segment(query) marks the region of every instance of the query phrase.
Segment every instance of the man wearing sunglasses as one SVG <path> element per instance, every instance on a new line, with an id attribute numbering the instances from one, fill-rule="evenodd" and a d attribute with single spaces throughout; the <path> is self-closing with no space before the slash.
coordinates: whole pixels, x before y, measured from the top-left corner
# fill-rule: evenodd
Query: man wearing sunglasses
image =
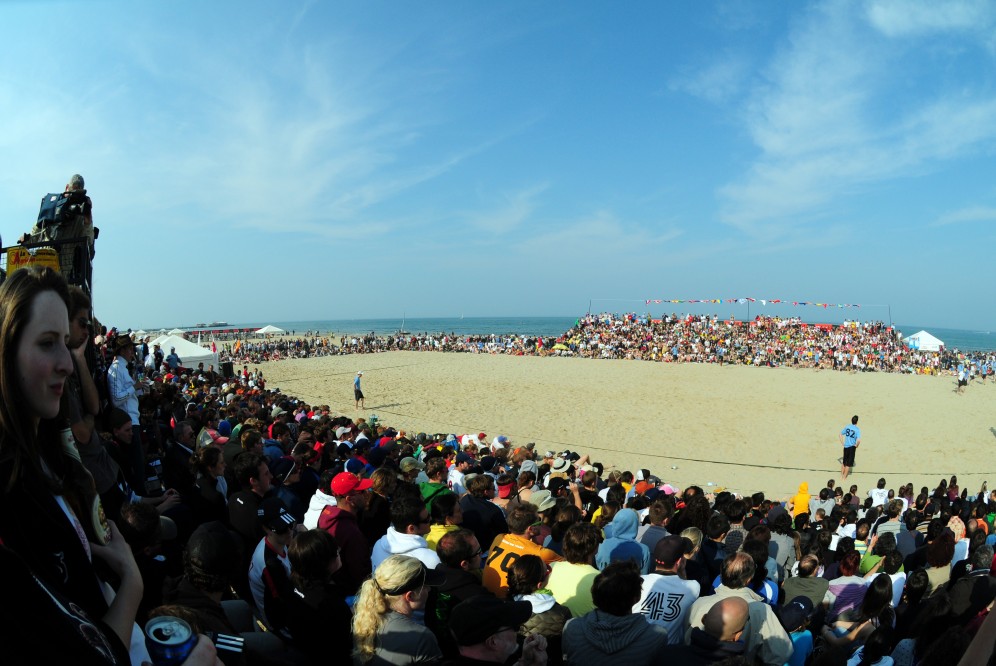
<path id="1" fill-rule="evenodd" d="M 341 586 L 347 595 L 355 594 L 359 586 L 369 575 L 371 571 L 368 541 L 359 528 L 357 517 L 369 504 L 369 490 L 373 483 L 368 479 L 361 479 L 357 476 L 348 472 L 341 472 L 332 479 L 328 491 L 335 499 L 335 504 L 330 504 L 324 508 L 318 518 L 318 527 L 327 531 L 335 538 L 340 549 L 342 566 L 335 576 L 335 582 Z"/>
<path id="2" fill-rule="evenodd" d="M 459 529 L 443 534 L 437 545 L 437 552 L 442 564 L 436 569 L 445 576 L 444 582 L 438 587 L 435 595 L 430 596 L 426 611 L 426 626 L 432 630 L 445 657 L 449 658 L 457 656 L 458 650 L 450 629 L 450 621 L 453 616 L 453 609 L 460 603 L 476 596 L 494 596 L 481 585 L 482 549 L 480 543 L 470 529 Z"/>
<path id="3" fill-rule="evenodd" d="M 373 571 L 375 571 L 380 563 L 391 555 L 404 555 L 417 558 L 430 569 L 435 569 L 441 562 L 436 552 L 429 548 L 425 538 L 430 530 L 430 520 L 429 513 L 419 496 L 410 493 L 395 497 L 390 509 L 391 525 L 384 536 L 379 539 L 373 547 L 371 561 Z"/>
<path id="4" fill-rule="evenodd" d="M 450 627 L 460 655 L 449 663 L 457 665 L 468 666 L 484 663 L 504 664 L 518 649 L 517 635 L 519 627 L 532 615 L 532 605 L 526 601 L 515 601 L 505 602 L 489 596 L 478 596 L 458 604 L 454 609 Z M 546 639 L 540 633 L 533 633 L 525 638 L 520 659 L 513 666 L 545 666 L 548 660 Z"/>

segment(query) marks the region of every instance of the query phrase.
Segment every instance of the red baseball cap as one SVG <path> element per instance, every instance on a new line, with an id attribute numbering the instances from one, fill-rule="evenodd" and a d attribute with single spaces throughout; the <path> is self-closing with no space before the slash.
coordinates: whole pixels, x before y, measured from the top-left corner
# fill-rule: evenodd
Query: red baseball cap
<path id="1" fill-rule="evenodd" d="M 336 475 L 333 479 L 330 485 L 333 496 L 344 496 L 353 495 L 366 490 L 372 487 L 372 481 L 369 479 L 361 479 L 355 475 L 347 472 L 343 472 Z"/>

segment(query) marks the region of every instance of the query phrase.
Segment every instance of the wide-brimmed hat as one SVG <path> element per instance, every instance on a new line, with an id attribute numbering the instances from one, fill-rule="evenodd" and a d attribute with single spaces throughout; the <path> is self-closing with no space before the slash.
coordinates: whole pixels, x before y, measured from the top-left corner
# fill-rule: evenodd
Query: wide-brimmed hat
<path id="1" fill-rule="evenodd" d="M 556 499 L 549 490 L 540 490 L 532 493 L 528 501 L 536 506 L 538 511 L 541 512 L 551 509 L 556 506 Z"/>
<path id="2" fill-rule="evenodd" d="M 421 470 L 425 469 L 425 464 L 422 462 L 412 457 L 405 457 L 399 463 L 399 467 L 402 472 L 407 473 L 415 469 Z"/>
<path id="3" fill-rule="evenodd" d="M 130 336 L 124 334 L 114 337 L 113 348 L 116 352 L 117 351 L 127 348 L 134 348 L 134 343 Z"/>

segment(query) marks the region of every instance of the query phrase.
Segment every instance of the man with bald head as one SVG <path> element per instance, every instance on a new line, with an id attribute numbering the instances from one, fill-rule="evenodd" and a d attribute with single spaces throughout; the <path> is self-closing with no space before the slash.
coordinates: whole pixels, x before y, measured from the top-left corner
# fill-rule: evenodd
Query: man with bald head
<path id="1" fill-rule="evenodd" d="M 738 599 L 747 605 L 747 622 L 735 630 L 742 632 L 741 638 L 745 647 L 744 655 L 749 661 L 758 660 L 767 665 L 781 666 L 790 660 L 793 650 L 792 642 L 771 607 L 756 593 L 749 589 L 748 584 L 756 571 L 752 557 L 741 550 L 727 556 L 721 565 L 721 584 L 715 589 L 715 594 L 698 599 L 692 606 L 690 614 L 690 628 L 685 637 L 685 645 L 692 646 L 692 636 L 697 628 L 718 641 L 723 632 L 736 625 L 737 609 L 742 607 L 735 603 L 728 605 L 724 602 L 729 599 Z M 718 617 L 709 613 L 722 602 L 722 606 L 716 611 Z M 712 618 L 708 621 L 711 629 L 706 624 L 706 616 Z M 698 663 L 711 663 L 709 660 Z"/>
<path id="2" fill-rule="evenodd" d="M 740 639 L 749 618 L 749 608 L 747 602 L 737 597 L 729 597 L 718 602 L 709 609 L 703 618 L 703 631 L 717 640 L 725 642 L 736 642 Z"/>
<path id="3" fill-rule="evenodd" d="M 749 619 L 749 606 L 747 601 L 738 597 L 727 597 L 714 604 L 703 617 L 703 628 L 691 629 L 689 645 L 668 646 L 661 654 L 661 662 L 697 666 L 715 663 L 731 657 L 743 657 L 746 651 L 746 644 L 740 640 Z"/>

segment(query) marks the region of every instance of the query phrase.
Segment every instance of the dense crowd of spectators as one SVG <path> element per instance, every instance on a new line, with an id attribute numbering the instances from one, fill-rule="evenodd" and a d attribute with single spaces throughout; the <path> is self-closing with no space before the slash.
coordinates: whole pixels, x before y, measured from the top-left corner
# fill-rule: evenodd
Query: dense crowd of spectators
<path id="1" fill-rule="evenodd" d="M 89 297 L 48 268 L 19 269 L 0 286 L 0 403 L 0 557 L 7 575 L 0 638 L 29 649 L 38 663 L 120 664 L 152 662 L 157 644 L 179 652 L 185 628 L 196 642 L 186 659 L 173 653 L 170 664 L 432 664 L 601 665 L 614 658 L 633 664 L 899 665 L 986 664 L 996 644 L 995 491 L 962 489 L 954 476 L 932 488 L 878 481 L 875 488 L 839 487 L 832 479 L 813 493 L 804 481 L 795 496 L 781 500 L 757 492 L 745 498 L 716 487 L 676 487 L 648 469 L 608 469 L 579 451 L 548 451 L 483 433 L 408 433 L 380 422 L 342 415 L 269 388 L 259 370 L 226 377 L 209 368 L 191 368 L 113 329 L 94 338 Z M 679 337 L 662 359 L 754 363 L 758 336 L 775 324 L 762 320 L 736 334 L 708 320 L 645 322 L 585 319 L 558 342 L 536 339 L 532 349 L 602 356 L 602 346 L 652 354 Z M 882 345 L 883 359 L 898 352 L 883 326 L 851 326 L 814 335 L 815 345 Z M 785 354 L 809 333 L 765 334 L 784 343 L 766 354 Z"/>
<path id="2" fill-rule="evenodd" d="M 237 364 L 293 358 L 403 350 L 522 355 L 566 356 L 601 359 L 622 359 L 677 363 L 704 363 L 824 369 L 857 372 L 895 372 L 911 374 L 956 374 L 963 369 L 971 379 L 991 379 L 996 371 L 996 352 L 963 352 L 955 349 L 933 352 L 908 347 L 900 331 L 881 322 L 846 322 L 840 325 L 806 323 L 796 318 L 758 316 L 749 321 L 721 320 L 717 316 L 671 315 L 656 319 L 631 313 L 620 315 L 606 313 L 581 317 L 573 328 L 556 337 L 511 334 L 457 335 L 452 333 L 343 336 L 335 338 L 314 333 L 304 336 L 240 343 L 237 349 L 231 343 L 222 346 L 222 353 Z"/>
<path id="3" fill-rule="evenodd" d="M 607 470 L 578 451 L 544 451 L 485 434 L 409 433 L 361 418 L 354 419 L 264 388 L 247 376 L 206 376 L 180 369 L 139 396 L 142 488 L 129 503 L 108 497 L 109 514 L 127 528 L 146 580 L 138 624 L 159 613 L 182 617 L 196 629 L 241 638 L 241 652 L 217 651 L 225 663 L 318 663 L 330 660 L 372 664 L 505 662 L 517 654 L 520 664 L 596 664 L 615 657 L 637 664 L 956 664 L 967 650 L 992 649 L 996 620 L 986 619 L 996 592 L 993 527 L 996 493 L 959 488 L 956 477 L 918 490 L 909 482 L 891 490 L 884 478 L 873 489 L 839 488 L 832 480 L 811 494 L 805 482 L 794 497 L 779 501 L 760 492 L 744 498 L 718 488 L 674 487 L 647 469 Z M 131 438 L 113 423 L 131 424 L 124 418 L 109 424 L 103 444 L 124 471 L 132 464 Z M 159 521 L 132 517 L 140 507 L 170 518 L 165 534 Z M 872 340 L 891 335 L 868 328 Z"/>

